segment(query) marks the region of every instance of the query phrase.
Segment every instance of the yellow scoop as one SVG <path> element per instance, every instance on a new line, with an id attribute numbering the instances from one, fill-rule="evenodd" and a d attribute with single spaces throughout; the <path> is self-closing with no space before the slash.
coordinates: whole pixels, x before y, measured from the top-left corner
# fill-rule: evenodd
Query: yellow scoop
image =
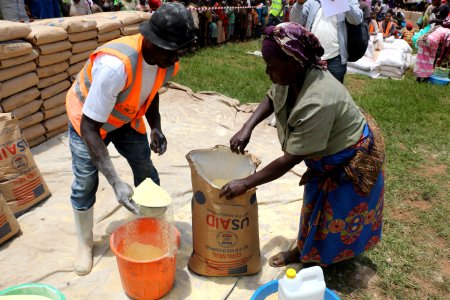
<path id="1" fill-rule="evenodd" d="M 153 182 L 150 178 L 146 178 L 139 186 L 135 188 L 133 197 L 132 198 L 136 203 L 140 211 L 140 214 L 146 216 L 157 217 L 163 214 L 171 203 L 171 198 L 169 194 L 162 188 Z"/>

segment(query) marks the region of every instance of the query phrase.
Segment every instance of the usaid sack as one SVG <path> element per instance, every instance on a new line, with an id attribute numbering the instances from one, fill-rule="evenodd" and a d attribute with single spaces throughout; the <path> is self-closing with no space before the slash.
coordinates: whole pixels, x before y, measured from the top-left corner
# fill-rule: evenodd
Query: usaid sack
<path id="1" fill-rule="evenodd" d="M 367 24 L 363 21 L 358 25 L 352 25 L 346 21 L 347 31 L 347 40 L 348 62 L 354 62 L 358 60 L 363 57 L 368 47 L 370 37 L 368 28 Z"/>
<path id="2" fill-rule="evenodd" d="M 12 213 L 6 202 L 1 194 L 0 195 L 0 245 L 12 237 L 19 232 L 20 227 L 16 219 Z"/>
<path id="3" fill-rule="evenodd" d="M 192 223 L 193 251 L 188 264 L 189 269 L 197 274 L 209 276 L 235 276 L 255 274 L 260 270 L 260 251 L 259 246 L 258 211 L 255 189 L 251 189 L 242 195 L 230 200 L 219 198 L 220 188 L 229 181 L 246 177 L 254 173 L 260 162 L 257 158 L 250 154 L 240 155 L 232 153 L 229 148 L 222 146 L 217 146 L 212 149 L 202 150 L 194 150 L 188 153 L 186 157 L 190 165 L 193 191 L 192 206 Z"/>
<path id="4" fill-rule="evenodd" d="M 22 136 L 17 119 L 13 118 L 10 113 L 0 113 L 0 194 L 2 194 L 12 211 L 16 216 L 21 214 L 28 208 L 41 201 L 46 199 L 51 196 L 47 186 L 43 179 L 39 170 L 35 163 L 27 141 Z"/>

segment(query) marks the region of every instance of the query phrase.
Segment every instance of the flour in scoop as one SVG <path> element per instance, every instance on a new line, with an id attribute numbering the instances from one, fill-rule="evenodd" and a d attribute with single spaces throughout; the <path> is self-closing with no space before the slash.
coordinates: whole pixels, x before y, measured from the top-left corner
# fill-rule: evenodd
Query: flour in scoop
<path id="1" fill-rule="evenodd" d="M 171 200 L 170 195 L 162 188 L 153 182 L 150 178 L 146 178 L 134 191 L 132 198 L 136 203 L 142 206 L 149 207 L 165 207 L 171 204 Z"/>
<path id="2" fill-rule="evenodd" d="M 139 261 L 143 261 L 152 260 L 159 258 L 165 255 L 165 252 L 160 248 L 153 246 L 154 245 L 145 244 L 137 242 L 134 242 L 125 248 L 123 255 L 128 258 Z"/>

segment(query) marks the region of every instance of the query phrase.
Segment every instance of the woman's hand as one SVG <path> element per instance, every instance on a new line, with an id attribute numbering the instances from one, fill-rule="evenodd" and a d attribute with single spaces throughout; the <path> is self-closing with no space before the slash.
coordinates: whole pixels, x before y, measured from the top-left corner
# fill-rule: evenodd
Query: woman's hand
<path id="1" fill-rule="evenodd" d="M 234 180 L 228 183 L 224 186 L 222 187 L 220 192 L 219 197 L 226 197 L 226 199 L 231 199 L 235 197 L 239 196 L 245 193 L 249 188 L 246 182 L 246 179 L 241 179 L 237 180 Z"/>
<path id="2" fill-rule="evenodd" d="M 232 152 L 239 154 L 239 153 L 244 154 L 245 152 L 245 148 L 249 142 L 251 136 L 252 130 L 245 126 L 243 126 L 230 140 L 230 147 Z"/>

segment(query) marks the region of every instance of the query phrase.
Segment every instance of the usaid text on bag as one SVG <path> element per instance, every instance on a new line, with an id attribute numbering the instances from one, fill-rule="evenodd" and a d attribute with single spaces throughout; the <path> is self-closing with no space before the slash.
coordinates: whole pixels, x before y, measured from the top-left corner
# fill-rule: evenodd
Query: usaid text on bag
<path id="1" fill-rule="evenodd" d="M 51 196 L 47 186 L 35 162 L 27 141 L 23 139 L 18 123 L 18 120 L 12 117 L 11 113 L 2 113 L 0 116 L 0 191 L 12 211 L 16 215 L 20 215 L 28 208 L 41 201 Z"/>
<path id="2" fill-rule="evenodd" d="M 192 185 L 193 189 L 192 210 L 193 251 L 188 266 L 194 272 L 201 275 L 214 276 L 231 276 L 248 275 L 256 273 L 260 270 L 260 257 L 258 223 L 258 210 L 256 196 L 256 189 L 251 189 L 244 194 L 231 200 L 219 197 L 220 189 L 223 185 L 232 180 L 246 177 L 254 173 L 259 162 L 257 158 L 250 154 L 238 155 L 231 152 L 229 148 L 218 146 L 212 149 L 191 151 L 187 156 L 191 169 Z"/>

